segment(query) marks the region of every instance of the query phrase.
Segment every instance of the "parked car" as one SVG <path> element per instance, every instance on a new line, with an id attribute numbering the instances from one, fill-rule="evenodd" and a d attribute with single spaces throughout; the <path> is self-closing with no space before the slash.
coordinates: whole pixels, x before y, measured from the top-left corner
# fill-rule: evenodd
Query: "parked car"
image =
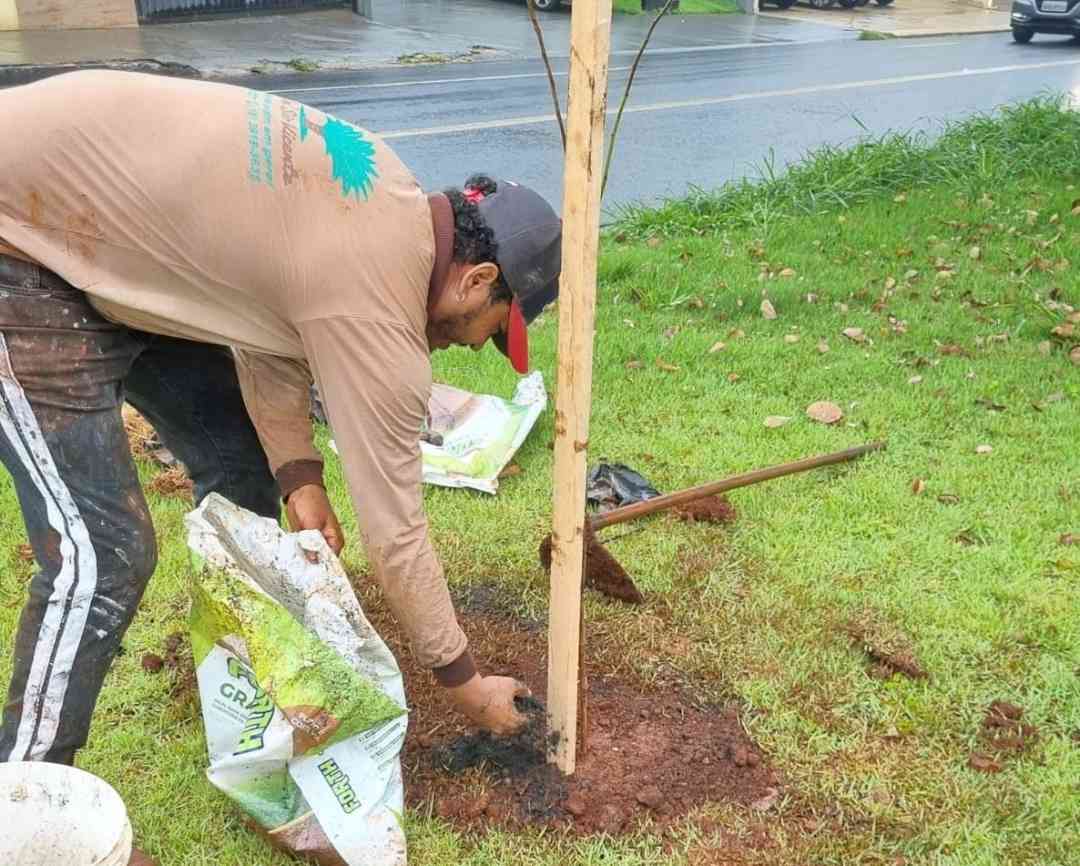
<path id="1" fill-rule="evenodd" d="M 1011 24 L 1013 39 L 1020 44 L 1030 42 L 1035 33 L 1067 35 L 1080 39 L 1080 0 L 1013 0 L 1011 11 Z"/>

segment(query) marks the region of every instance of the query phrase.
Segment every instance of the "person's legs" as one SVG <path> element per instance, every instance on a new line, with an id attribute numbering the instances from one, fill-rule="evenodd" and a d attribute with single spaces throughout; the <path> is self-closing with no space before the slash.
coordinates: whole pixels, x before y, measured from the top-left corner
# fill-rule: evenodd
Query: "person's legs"
<path id="1" fill-rule="evenodd" d="M 263 516 L 279 520 L 281 507 L 279 490 L 244 404 L 231 351 L 223 347 L 158 336 L 144 335 L 146 345 L 124 382 L 127 400 L 152 424 L 166 447 L 183 463 L 194 484 L 195 502 L 214 491 L 238 505 Z"/>
<path id="2" fill-rule="evenodd" d="M 121 417 L 122 382 L 142 345 L 129 331 L 106 321 L 89 306 L 84 296 L 47 271 L 0 256 L 0 459 L 10 472 L 40 571 L 33 577 L 15 638 L 12 679 L 0 729 L 0 760 L 42 760 L 71 763 L 77 750 L 85 744 L 92 714 L 103 681 L 156 564 L 156 547 L 150 516 L 138 482 Z"/>

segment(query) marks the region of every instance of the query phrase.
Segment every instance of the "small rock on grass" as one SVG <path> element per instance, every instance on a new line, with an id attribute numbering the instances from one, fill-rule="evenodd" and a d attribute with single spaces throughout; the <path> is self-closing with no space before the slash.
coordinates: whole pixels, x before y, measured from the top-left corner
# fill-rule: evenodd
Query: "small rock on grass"
<path id="1" fill-rule="evenodd" d="M 792 419 L 787 416 L 778 416 L 772 415 L 765 418 L 764 424 L 767 428 L 772 429 L 778 428 L 788 423 Z"/>
<path id="2" fill-rule="evenodd" d="M 975 450 L 977 454 L 983 455 L 992 453 L 993 449 L 992 445 L 984 444 L 979 444 Z"/>
<path id="3" fill-rule="evenodd" d="M 843 412 L 837 404 L 826 401 L 818 401 L 807 407 L 806 412 L 807 416 L 813 420 L 828 425 L 834 424 L 841 420 L 844 416 Z"/>
<path id="4" fill-rule="evenodd" d="M 763 317 L 768 320 L 772 320 L 777 319 L 778 315 L 772 303 L 767 299 L 762 301 L 760 309 Z"/>
<path id="5" fill-rule="evenodd" d="M 856 343 L 862 343 L 866 341 L 866 337 L 863 329 L 854 327 L 844 328 L 842 332 L 844 336 Z"/>
<path id="6" fill-rule="evenodd" d="M 780 797 L 780 792 L 778 788 L 770 787 L 767 790 L 765 795 L 750 804 L 752 810 L 762 812 L 767 811 L 775 805 Z"/>

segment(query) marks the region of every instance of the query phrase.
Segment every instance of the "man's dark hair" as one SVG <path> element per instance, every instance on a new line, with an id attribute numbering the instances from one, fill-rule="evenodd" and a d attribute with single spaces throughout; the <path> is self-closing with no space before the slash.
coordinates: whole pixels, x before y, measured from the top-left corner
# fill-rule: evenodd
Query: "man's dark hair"
<path id="1" fill-rule="evenodd" d="M 464 264 L 497 263 L 498 246 L 491 228 L 487 225 L 476 204 L 466 198 L 466 193 L 478 192 L 488 196 L 497 190 L 497 182 L 484 175 L 473 175 L 466 180 L 462 190 L 453 188 L 444 191 L 451 205 L 455 226 L 453 260 Z M 491 303 L 512 300 L 512 293 L 500 270 L 499 278 L 492 288 Z"/>

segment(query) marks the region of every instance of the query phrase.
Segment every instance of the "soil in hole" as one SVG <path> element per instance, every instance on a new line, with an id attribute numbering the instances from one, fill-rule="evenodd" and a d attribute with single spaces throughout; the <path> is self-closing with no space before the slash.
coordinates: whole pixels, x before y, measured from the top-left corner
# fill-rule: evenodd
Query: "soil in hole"
<path id="1" fill-rule="evenodd" d="M 535 698 L 522 708 L 531 720 L 525 731 L 507 742 L 470 730 L 450 709 L 430 673 L 418 668 L 403 647 L 399 630 L 370 592 L 363 601 L 368 617 L 395 650 L 405 676 L 411 710 L 410 727 L 403 756 L 408 806 L 421 810 L 433 806 L 438 814 L 463 829 L 482 829 L 486 826 L 565 828 L 577 834 L 628 832 L 646 821 L 662 829 L 708 802 L 734 802 L 763 810 L 777 803 L 783 784 L 742 728 L 738 705 L 703 706 L 685 691 L 613 676 L 593 662 L 586 642 L 589 697 L 589 726 L 586 749 L 579 753 L 577 773 L 567 780 L 545 761 L 544 691 L 546 686 L 546 631 L 540 625 L 506 614 L 493 614 L 488 603 L 473 611 L 466 605 L 459 609 L 460 622 L 470 638 L 471 651 L 485 674 L 516 674 L 534 690 Z"/>

